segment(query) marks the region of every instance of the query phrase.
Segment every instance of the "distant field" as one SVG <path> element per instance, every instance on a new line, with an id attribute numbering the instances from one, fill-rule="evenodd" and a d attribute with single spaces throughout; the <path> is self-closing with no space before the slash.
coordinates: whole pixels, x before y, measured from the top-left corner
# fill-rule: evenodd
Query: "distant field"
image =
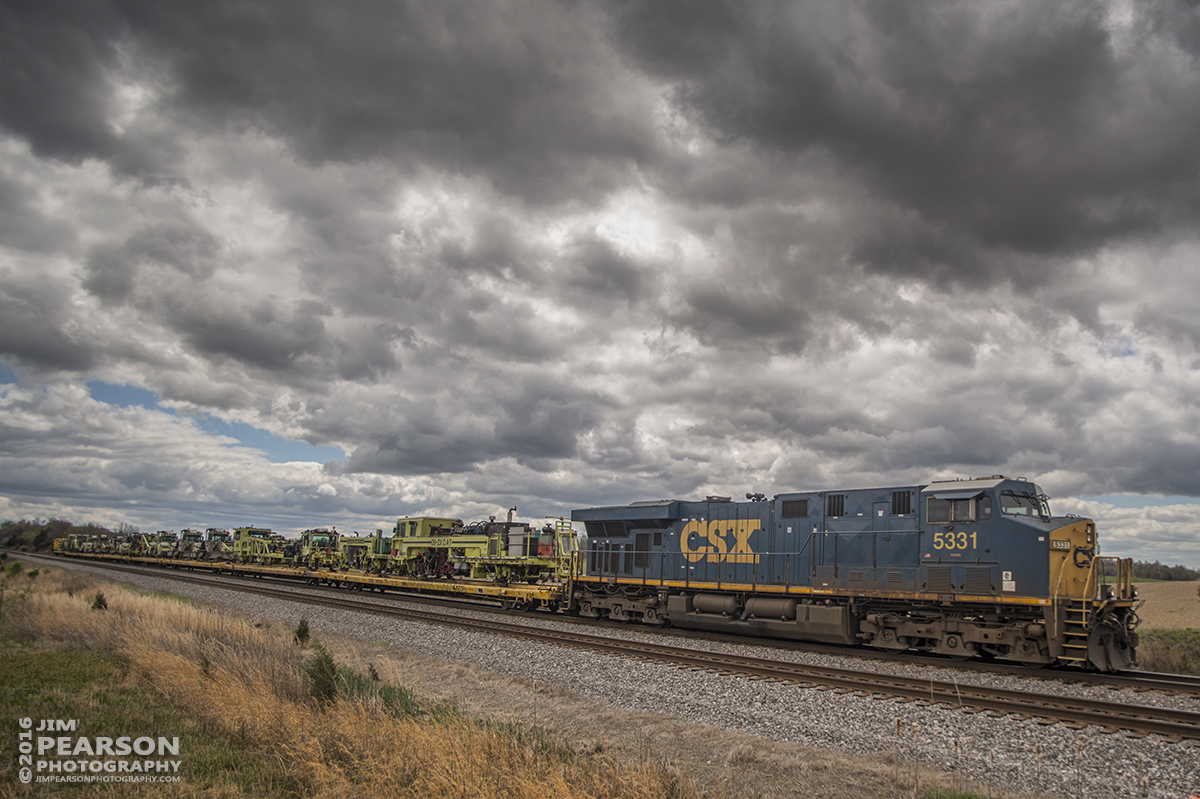
<path id="1" fill-rule="evenodd" d="M 1145 600 L 1138 612 L 1142 620 L 1140 630 L 1159 629 L 1180 629 L 1185 628 L 1200 629 L 1200 597 L 1196 594 L 1200 581 L 1185 581 L 1157 582 L 1135 582 L 1140 598 Z"/>

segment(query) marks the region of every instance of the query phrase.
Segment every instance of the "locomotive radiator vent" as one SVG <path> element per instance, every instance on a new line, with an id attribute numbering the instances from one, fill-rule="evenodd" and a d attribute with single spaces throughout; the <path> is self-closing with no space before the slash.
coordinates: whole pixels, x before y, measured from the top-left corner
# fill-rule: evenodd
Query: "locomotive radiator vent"
<path id="1" fill-rule="evenodd" d="M 991 569 L 982 567 L 967 567 L 965 577 L 964 590 L 968 593 L 976 594 L 991 593 L 995 591 L 992 582 Z"/>
<path id="2" fill-rule="evenodd" d="M 928 591 L 942 593 L 948 593 L 954 590 L 951 575 L 951 567 L 947 566 L 928 566 L 925 586 Z"/>

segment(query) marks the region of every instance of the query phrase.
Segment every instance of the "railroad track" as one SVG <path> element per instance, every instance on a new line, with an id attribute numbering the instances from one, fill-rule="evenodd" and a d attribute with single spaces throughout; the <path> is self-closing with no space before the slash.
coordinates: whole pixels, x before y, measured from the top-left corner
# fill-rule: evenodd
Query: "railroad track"
<path id="1" fill-rule="evenodd" d="M 618 622 L 587 620 L 558 614 L 554 620 L 565 623 L 576 623 L 591 629 L 631 629 L 685 639 L 699 639 L 742 645 L 752 644 L 767 649 L 780 649 L 928 666 L 937 668 L 1010 675 L 1036 679 L 1123 688 L 1139 691 L 1155 691 L 1200 696 L 1200 676 L 1131 671 L 1116 673 L 1089 672 L 1076 669 L 1032 669 L 1024 665 L 982 660 L 959 661 L 914 653 L 886 652 L 865 648 L 771 639 L 753 639 L 724 633 L 651 627 Z M 524 615 L 517 611 L 502 610 L 493 603 L 388 591 L 387 595 L 418 603 L 445 608 L 457 607 L 491 611 L 502 615 Z M 184 564 L 169 572 L 177 579 L 203 584 L 245 585 L 245 578 L 203 572 L 191 572 Z M 86 561 L 93 565 L 112 570 L 143 574 L 163 574 L 160 568 L 101 561 Z M 56 557 L 22 555 L 26 557 L 38 557 L 50 562 L 62 562 Z"/>
<path id="2" fill-rule="evenodd" d="M 515 637 L 536 642 L 665 663 L 680 667 L 877 696 L 887 696 L 960 708 L 967 712 L 988 712 L 1037 718 L 1079 725 L 1096 725 L 1106 730 L 1162 735 L 1174 740 L 1200 740 L 1200 712 L 978 686 L 936 680 L 901 677 L 849 668 L 845 669 L 718 653 L 671 645 L 622 640 L 591 633 L 558 630 L 495 619 L 478 619 L 426 609 L 406 608 L 335 593 L 299 590 L 237 578 L 216 580 L 187 573 L 182 569 L 171 571 L 172 579 L 219 587 L 306 604 L 423 623 L 432 623 L 478 632 Z M 1126 680 L 1110 684 L 1142 690 L 1164 689 L 1194 693 L 1200 690 L 1200 680 L 1187 675 L 1135 674 L 1095 675 Z M 102 563 L 105 568 L 142 574 L 162 574 L 159 570 Z"/>

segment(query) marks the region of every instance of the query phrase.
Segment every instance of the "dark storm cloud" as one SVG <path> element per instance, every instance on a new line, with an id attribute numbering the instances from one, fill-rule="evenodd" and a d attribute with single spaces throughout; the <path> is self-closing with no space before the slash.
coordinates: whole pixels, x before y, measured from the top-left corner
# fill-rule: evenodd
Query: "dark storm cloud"
<path id="1" fill-rule="evenodd" d="M 726 141 L 749 141 L 781 153 L 829 152 L 846 175 L 862 180 L 869 190 L 909 211 L 911 232 L 898 231 L 894 216 L 877 230 L 867 220 L 853 256 L 876 270 L 969 280 L 983 262 L 982 278 L 996 277 L 993 259 L 975 257 L 979 250 L 1054 258 L 1192 223 L 1200 204 L 1200 152 L 1193 143 L 1200 117 L 1200 84 L 1193 73 L 1178 71 L 1142 19 L 1135 19 L 1131 44 L 1114 41 L 1105 7 L 1082 3 L 999 8 L 971 3 L 929 6 L 884 3 L 837 7 L 784 3 L 711 7 L 695 15 L 690 4 L 625 5 L 618 39 L 638 64 L 675 84 L 675 104 Z"/>
<path id="2" fill-rule="evenodd" d="M 1171 0 L 1153 4 L 1142 9 L 1148 26 L 1158 35 L 1172 41 L 1183 50 L 1195 57 L 1200 55 L 1200 10 L 1192 0 Z"/>
<path id="3" fill-rule="evenodd" d="M 406 332 L 394 324 L 378 323 L 369 328 L 351 332 L 344 339 L 335 344 L 337 351 L 336 366 L 339 378 L 350 381 L 374 381 L 398 369 L 401 365 L 394 350 L 394 344 L 405 340 Z"/>
<path id="4" fill-rule="evenodd" d="M 132 293 L 139 268 L 143 263 L 168 266 L 194 278 L 204 278 L 212 274 L 219 251 L 219 243 L 213 235 L 199 227 L 177 223 L 164 223 L 145 227 L 132 235 L 119 245 L 99 245 L 89 252 L 82 287 L 100 299 L 110 302 L 124 302 Z"/>
<path id="5" fill-rule="evenodd" d="M 1190 297 L 1175 296 L 1169 299 L 1156 302 L 1153 306 L 1143 305 L 1137 313 L 1136 322 L 1139 328 L 1145 331 L 1164 335 L 1169 339 L 1181 342 L 1193 352 L 1200 352 L 1200 323 Z"/>
<path id="6" fill-rule="evenodd" d="M 482 213 L 474 219 L 469 241 L 454 239 L 443 241 L 440 248 L 441 263 L 455 272 L 484 274 L 504 279 L 530 280 L 537 267 L 537 255 L 522 238 L 511 219 L 494 213 Z"/>
<path id="7" fill-rule="evenodd" d="M 161 102 L 203 128 L 263 129 L 288 141 L 311 163 L 397 158 L 402 162 L 429 159 L 453 171 L 487 174 L 505 192 L 536 202 L 574 201 L 620 184 L 623 169 L 654 154 L 653 127 L 636 103 L 613 82 L 617 68 L 602 45 L 592 12 L 551 2 L 509 4 L 357 2 L 335 8 L 319 2 L 114 3 L 22 4 L 6 12 L 5 126 L 32 142 L 36 151 L 63 158 L 114 157 L 122 147 L 152 155 L 152 143 L 114 134 L 108 126 L 106 71 L 114 68 L 118 44 L 150 62 L 137 67 L 159 70 L 166 95 Z"/>
<path id="8" fill-rule="evenodd" d="M 403 475 L 416 475 L 469 470 L 507 457 L 536 470 L 576 454 L 579 437 L 598 423 L 602 411 L 611 401 L 590 391 L 556 383 L 548 371 L 524 365 L 502 370 L 482 369 L 468 377 L 452 379 L 448 373 L 427 373 L 401 394 L 391 394 L 385 404 L 341 409 L 336 415 L 344 434 L 362 442 L 349 459 L 347 470 L 352 473 L 373 472 Z"/>
<path id="9" fill-rule="evenodd" d="M 93 367 L 97 358 L 96 343 L 88 336 L 68 301 L 69 291 L 54 280 L 36 280 L 29 276 L 17 276 L 0 268 L 0 355 L 8 355 L 31 367 L 52 370 L 83 370 Z"/>
<path id="10" fill-rule="evenodd" d="M 1051 259 L 1187 223 L 1200 208 L 1199 155 L 1191 140 L 1200 115 L 1200 91 L 1193 76 L 1175 71 L 1157 46 L 1169 43 L 1194 57 L 1196 22 L 1185 6 L 1163 3 L 1136 10 L 1127 45 L 1116 40 L 1104 8 L 1088 4 L 997 8 L 970 4 L 917 7 L 881 3 L 831 9 L 823 5 L 615 5 L 611 40 L 601 13 L 553 3 L 512 3 L 499 23 L 495 10 L 466 3 L 429 5 L 362 2 L 336 12 L 319 3 L 113 3 L 12 4 L 6 12 L 5 125 L 42 153 L 77 159 L 88 155 L 120 161 L 116 143 L 154 160 L 154 136 L 145 129 L 118 135 L 108 123 L 112 91 L 104 76 L 113 69 L 154 69 L 161 73 L 159 107 L 205 130 L 263 129 L 290 142 L 311 163 L 389 158 L 402 164 L 433 163 L 464 174 L 488 176 L 502 191 L 534 202 L 573 201 L 626 184 L 634 166 L 660 176 L 667 191 L 695 191 L 664 155 L 647 104 L 622 91 L 631 85 L 605 47 L 615 42 L 640 69 L 674 85 L 674 106 L 727 143 L 749 142 L 775 153 L 829 152 L 841 174 L 906 211 L 863 220 L 849 255 L 876 270 L 933 279 L 995 279 L 1015 271 L 1028 278 L 1048 264 L 1021 259 L 1024 253 Z M 716 181 L 730 196 L 757 197 L 773 192 L 760 175 L 747 173 Z"/>
<path id="11" fill-rule="evenodd" d="M 113 77 L 137 57 L 127 48 L 129 31 L 119 3 L 60 0 L 29 2 L 20 1 L 0 7 L 0 126 L 27 141 L 35 154 L 77 164 L 91 158 L 105 160 L 116 175 L 138 178 L 147 185 L 182 182 L 173 170 L 182 152 L 170 133 L 149 125 L 123 133 L 112 124 L 119 104 Z"/>
<path id="12" fill-rule="evenodd" d="M 798 354 L 803 351 L 811 334 L 808 329 L 809 314 L 794 301 L 777 293 L 770 288 L 732 284 L 712 284 L 698 286 L 687 291 L 687 307 L 672 315 L 675 323 L 688 330 L 707 346 L 730 345 L 745 341 L 757 342 L 758 348 L 781 353 Z"/>
<path id="13" fill-rule="evenodd" d="M 77 162 L 88 157 L 106 157 L 114 153 L 118 145 L 106 122 L 108 90 L 104 69 L 114 61 L 120 22 L 108 3 L 27 0 L 0 5 L 0 123 L 27 140 L 36 154 Z"/>
<path id="14" fill-rule="evenodd" d="M 327 330 L 325 320 L 335 313 L 331 306 L 318 300 L 258 295 L 256 291 L 233 291 L 212 279 L 217 268 L 241 266 L 224 251 L 222 242 L 204 227 L 184 219 L 145 225 L 121 241 L 92 246 L 84 265 L 81 287 L 105 303 L 133 306 L 147 323 L 156 323 L 180 336 L 188 347 L 216 364 L 228 359 L 250 367 L 288 376 L 287 381 L 316 385 L 335 376 L 346 380 L 374 380 L 400 367 L 393 346 L 407 337 L 397 325 L 381 321 L 348 320 L 342 334 Z M 187 401 L 188 393 L 175 391 L 171 397 Z M 128 356 L 113 346 L 113 356 Z M 357 265 L 358 259 L 350 255 L 348 265 Z M 154 358 L 145 352 L 139 357 Z"/>
<path id="15" fill-rule="evenodd" d="M 652 266 L 620 253 L 612 243 L 594 235 L 577 236 L 571 244 L 559 269 L 566 295 L 580 297 L 585 304 L 599 301 L 610 302 L 618 297 L 628 304 L 650 300 L 657 295 L 657 287 L 652 277 Z"/>
<path id="16" fill-rule="evenodd" d="M 6 246 L 30 252 L 51 252 L 58 249 L 65 249 L 74 241 L 74 231 L 69 224 L 62 220 L 47 216 L 35 207 L 36 193 L 34 188 L 0 173 L 0 239 Z"/>
<path id="17" fill-rule="evenodd" d="M 522 462 L 574 458 L 579 436 L 600 422 L 600 408 L 605 402 L 594 394 L 570 387 L 530 380 L 496 385 L 495 398 L 503 412 L 496 421 L 497 450 Z"/>
<path id="18" fill-rule="evenodd" d="M 182 304 L 168 309 L 167 320 L 195 349 L 212 356 L 228 357 L 266 370 L 284 370 L 295 366 L 298 360 L 316 357 L 328 345 L 323 318 L 331 313 L 328 306 L 307 299 L 288 304 L 264 298 L 253 303 L 240 303 L 236 305 Z"/>
<path id="19" fill-rule="evenodd" d="M 984 282 L 991 282 L 1010 274 L 1039 281 L 1043 279 L 1036 268 L 1042 264 L 1018 255 L 1007 248 L 990 249 L 969 233 L 941 221 L 932 222 L 909 210 L 898 210 L 866 215 L 867 224 L 848 255 L 853 262 L 865 264 L 898 277 L 922 278 L 934 284 L 950 287 L 963 280 L 972 278 Z"/>

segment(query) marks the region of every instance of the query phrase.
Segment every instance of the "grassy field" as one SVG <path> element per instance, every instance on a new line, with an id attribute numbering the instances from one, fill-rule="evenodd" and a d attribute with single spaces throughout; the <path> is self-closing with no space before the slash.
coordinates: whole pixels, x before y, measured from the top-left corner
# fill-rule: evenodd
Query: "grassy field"
<path id="1" fill-rule="evenodd" d="M 1139 627 L 1139 665 L 1149 671 L 1194 674 L 1200 674 L 1200 596 L 1197 592 L 1200 581 L 1151 581 L 1135 583 L 1143 603 L 1137 612 L 1143 621 Z"/>
<path id="2" fill-rule="evenodd" d="M 1143 602 L 1137 613 L 1142 618 L 1141 631 L 1156 629 L 1200 629 L 1200 596 L 1197 592 L 1200 587 L 1200 581 L 1150 581 L 1134 583 Z"/>
<path id="3" fill-rule="evenodd" d="M 55 569 L 7 576 L 0 616 L 0 733 L 10 742 L 18 740 L 20 718 L 79 720 L 72 737 L 179 736 L 179 782 L 163 784 L 23 785 L 17 781 L 17 748 L 7 746 L 0 754 L 0 796 L 222 797 L 592 797 L 596 798 L 733 796 L 924 797 L 971 799 L 956 780 L 939 772 L 887 758 L 854 758 L 720 732 L 646 714 L 628 714 L 633 731 L 584 700 L 557 689 L 539 689 L 468 666 L 408 658 L 381 643 L 297 642 L 294 629 L 251 621 L 171 597 L 141 594 L 74 572 Z M 504 712 L 518 704 L 538 709 L 548 726 L 528 723 L 528 716 Z M 595 719 L 595 726 L 579 724 L 581 718 Z"/>

